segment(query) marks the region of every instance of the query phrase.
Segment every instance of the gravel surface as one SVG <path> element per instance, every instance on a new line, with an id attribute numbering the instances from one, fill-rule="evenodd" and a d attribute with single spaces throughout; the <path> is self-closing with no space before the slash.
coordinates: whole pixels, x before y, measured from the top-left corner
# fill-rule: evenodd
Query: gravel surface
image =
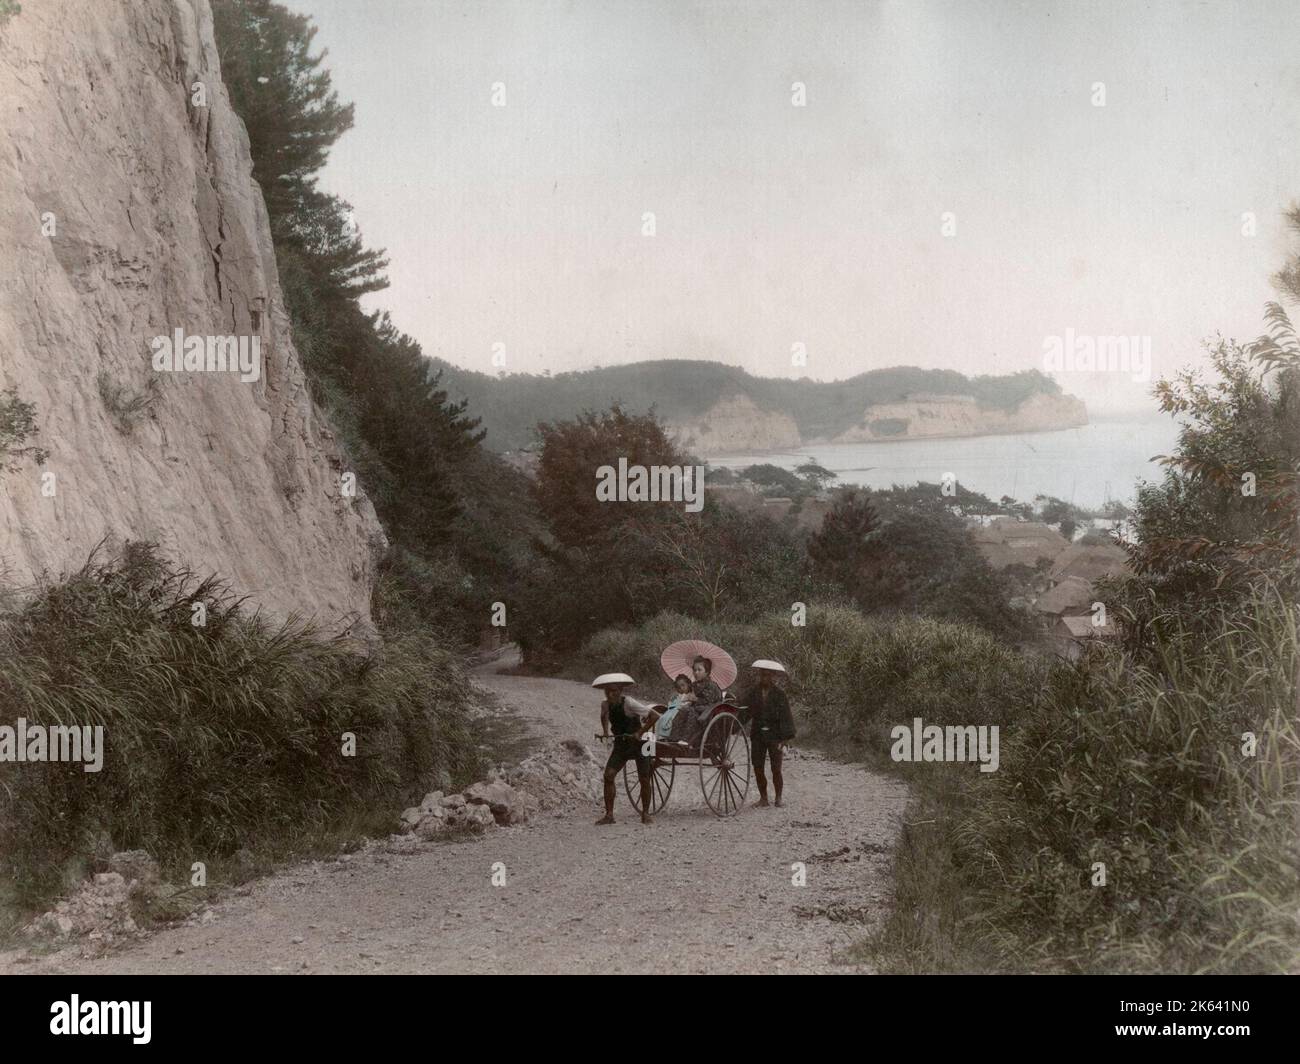
<path id="1" fill-rule="evenodd" d="M 293 867 L 228 894 L 198 925 L 174 927 L 108 956 L 88 960 L 70 949 L 42 958 L 0 957 L 0 971 L 164 973 L 657 973 L 858 972 L 870 969 L 837 963 L 838 955 L 880 921 L 889 906 L 889 861 L 907 795 L 902 782 L 795 750 L 787 763 L 785 808 L 746 808 L 729 820 L 714 818 L 701 799 L 698 771 L 680 766 L 669 803 L 650 826 L 642 826 L 620 788 L 614 827 L 595 827 L 601 808 L 583 805 L 461 841 L 420 843 L 405 852 L 368 852 Z M 596 748 L 599 694 L 571 681 L 497 674 L 495 662 L 477 675 L 541 739 L 575 737 Z M 806 885 L 793 885 L 796 862 L 806 868 Z"/>

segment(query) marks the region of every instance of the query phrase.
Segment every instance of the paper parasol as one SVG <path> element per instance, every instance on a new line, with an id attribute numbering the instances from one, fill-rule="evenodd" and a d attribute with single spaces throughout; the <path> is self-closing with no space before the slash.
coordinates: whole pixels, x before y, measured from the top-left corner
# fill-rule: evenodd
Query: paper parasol
<path id="1" fill-rule="evenodd" d="M 689 639 L 675 642 L 667 647 L 661 654 L 661 664 L 670 680 L 683 673 L 693 678 L 692 663 L 698 655 L 712 660 L 712 680 L 724 691 L 734 682 L 739 672 L 734 660 L 725 650 L 707 641 Z"/>

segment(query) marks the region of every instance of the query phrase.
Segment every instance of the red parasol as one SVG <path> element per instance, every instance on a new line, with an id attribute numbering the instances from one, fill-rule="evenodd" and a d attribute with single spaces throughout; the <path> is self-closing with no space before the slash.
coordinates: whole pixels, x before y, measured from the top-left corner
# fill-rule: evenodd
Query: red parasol
<path id="1" fill-rule="evenodd" d="M 661 653 L 661 664 L 670 680 L 683 673 L 693 678 L 692 665 L 697 655 L 709 658 L 712 662 L 711 678 L 724 691 L 734 682 L 739 672 L 734 660 L 725 650 L 707 641 L 688 639 L 672 643 Z"/>

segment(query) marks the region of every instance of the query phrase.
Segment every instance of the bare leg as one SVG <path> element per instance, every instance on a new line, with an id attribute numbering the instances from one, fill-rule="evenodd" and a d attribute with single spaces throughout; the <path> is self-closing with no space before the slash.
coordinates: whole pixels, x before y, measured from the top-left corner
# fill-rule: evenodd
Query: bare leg
<path id="1" fill-rule="evenodd" d="M 775 804 L 780 807 L 782 803 L 783 779 L 782 767 L 783 763 L 783 752 L 779 746 L 773 746 L 770 751 L 772 766 L 772 776 L 775 792 Z"/>
<path id="2" fill-rule="evenodd" d="M 640 777 L 641 809 L 642 813 L 641 818 L 643 824 L 653 823 L 650 813 L 652 806 L 652 775 L 648 772 Z"/>
<path id="3" fill-rule="evenodd" d="M 768 805 L 767 792 L 767 779 L 765 774 L 766 744 L 754 741 L 751 745 L 751 759 L 760 796 L 759 807 Z"/>
<path id="4" fill-rule="evenodd" d="M 615 772 L 607 766 L 604 772 L 603 779 L 605 817 L 596 824 L 614 824 L 613 810 L 616 792 L 615 779 Z"/>

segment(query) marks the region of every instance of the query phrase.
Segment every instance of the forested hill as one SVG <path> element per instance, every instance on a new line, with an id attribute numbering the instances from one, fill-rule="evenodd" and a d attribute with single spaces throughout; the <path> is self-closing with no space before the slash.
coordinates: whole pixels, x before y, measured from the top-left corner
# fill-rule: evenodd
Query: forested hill
<path id="1" fill-rule="evenodd" d="M 869 371 L 845 380 L 828 382 L 756 377 L 739 368 L 712 361 L 656 360 L 554 375 L 510 374 L 496 377 L 463 369 L 435 358 L 433 366 L 442 371 L 442 384 L 452 398 L 468 400 L 469 408 L 487 431 L 487 444 L 495 450 L 510 450 L 529 445 L 537 422 L 569 418 L 585 409 L 603 409 L 618 400 L 631 412 L 640 413 L 654 407 L 662 421 L 679 424 L 702 415 L 718 401 L 736 395 L 747 396 L 762 409 L 792 417 L 804 440 L 836 437 L 858 423 L 866 407 L 927 393 L 973 397 L 980 407 L 1010 411 L 1034 394 L 1059 395 L 1062 389 L 1037 369 L 1004 376 L 968 377 L 955 371 L 902 366 Z"/>

